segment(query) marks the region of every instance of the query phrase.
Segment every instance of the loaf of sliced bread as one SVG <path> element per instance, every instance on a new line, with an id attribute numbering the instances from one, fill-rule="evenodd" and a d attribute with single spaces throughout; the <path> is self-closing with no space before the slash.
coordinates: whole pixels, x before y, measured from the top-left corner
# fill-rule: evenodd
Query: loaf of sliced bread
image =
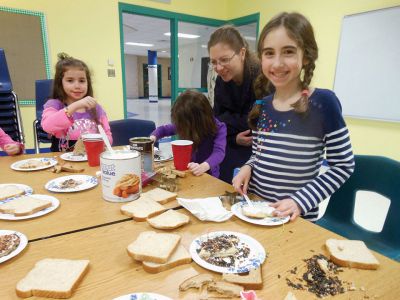
<path id="1" fill-rule="evenodd" d="M 136 221 L 144 221 L 148 218 L 159 214 L 165 211 L 166 209 L 165 207 L 153 200 L 142 194 L 139 199 L 136 200 L 124 205 L 120 208 L 122 213 L 133 218 Z"/>
<path id="2" fill-rule="evenodd" d="M 190 219 L 187 215 L 183 214 L 171 209 L 155 217 L 149 218 L 148 217 L 147 222 L 153 227 L 159 229 L 173 229 L 189 223 Z"/>
<path id="3" fill-rule="evenodd" d="M 22 196 L 17 198 L 6 203 L 0 205 L 0 213 L 14 214 L 16 216 L 23 216 L 30 215 L 46 208 L 52 206 L 52 202 L 49 200 L 36 198 L 29 196 Z"/>
<path id="4" fill-rule="evenodd" d="M 22 279 L 17 283 L 16 292 L 19 297 L 27 298 L 32 296 L 54 298 L 70 298 L 74 290 L 87 272 L 89 264 L 89 260 L 52 259 L 48 258 L 37 262 L 32 270 Z"/>
<path id="5" fill-rule="evenodd" d="M 181 291 L 185 291 L 191 288 L 193 288 L 200 289 L 204 284 L 208 284 L 214 281 L 214 277 L 210 274 L 202 273 L 204 274 L 199 274 L 194 276 L 187 279 L 179 285 L 179 290 Z"/>
<path id="6" fill-rule="evenodd" d="M 162 264 L 167 262 L 178 245 L 181 238 L 178 234 L 164 233 L 159 233 L 152 231 L 146 231 L 141 233 L 140 233 L 136 240 L 130 244 L 127 248 L 128 254 L 136 260 L 143 261 L 158 263 Z"/>
<path id="7" fill-rule="evenodd" d="M 9 199 L 7 198 L 15 197 L 21 195 L 22 195 L 26 192 L 23 189 L 15 185 L 3 185 L 0 190 L 0 200 Z"/>
<path id="8" fill-rule="evenodd" d="M 355 240 L 346 240 L 328 239 L 325 244 L 328 251 L 330 255 L 330 259 L 336 264 L 340 266 L 363 269 L 377 269 L 379 266 L 379 262 L 367 247 L 363 241 Z"/>
<path id="9" fill-rule="evenodd" d="M 244 290 L 242 286 L 235 284 L 223 281 L 213 281 L 207 285 L 207 289 L 210 291 L 215 291 L 220 294 L 224 295 L 226 297 L 240 297 L 240 293 Z"/>
<path id="10" fill-rule="evenodd" d="M 146 272 L 153 273 L 158 273 L 175 267 L 181 265 L 191 263 L 192 259 L 190 254 L 189 253 L 185 248 L 185 247 L 180 244 L 178 246 L 166 263 L 162 264 L 144 261 L 143 262 L 143 268 Z"/>
<path id="11" fill-rule="evenodd" d="M 229 282 L 236 284 L 238 284 L 246 288 L 246 289 L 250 289 L 255 290 L 262 289 L 263 285 L 261 267 L 255 269 L 251 269 L 246 275 L 230 273 L 225 273 L 222 275 L 222 279 Z"/>
<path id="12" fill-rule="evenodd" d="M 176 193 L 170 192 L 166 190 L 159 188 L 155 188 L 143 194 L 147 197 L 161 204 L 164 204 L 171 201 L 176 199 L 177 195 Z"/>

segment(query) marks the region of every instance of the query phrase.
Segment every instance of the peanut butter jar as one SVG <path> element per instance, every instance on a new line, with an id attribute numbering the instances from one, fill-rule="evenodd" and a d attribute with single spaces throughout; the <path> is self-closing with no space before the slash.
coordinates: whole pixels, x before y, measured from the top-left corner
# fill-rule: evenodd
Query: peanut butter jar
<path id="1" fill-rule="evenodd" d="M 132 150 L 116 150 L 112 152 L 108 151 L 103 152 L 100 157 L 101 177 L 103 199 L 112 202 L 128 202 L 137 199 L 140 195 L 142 187 L 141 180 L 141 155 L 138 151 Z"/>

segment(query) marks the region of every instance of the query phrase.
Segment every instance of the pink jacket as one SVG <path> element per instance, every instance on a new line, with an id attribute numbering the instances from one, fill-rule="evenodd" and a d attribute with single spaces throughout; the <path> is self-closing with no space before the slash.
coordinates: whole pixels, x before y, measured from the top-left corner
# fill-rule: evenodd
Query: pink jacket
<path id="1" fill-rule="evenodd" d="M 20 146 L 20 154 L 23 151 L 24 147 L 21 143 L 13 141 L 8 134 L 6 134 L 0 127 L 0 148 L 4 149 L 4 146 L 10 144 L 16 144 Z"/>
<path id="2" fill-rule="evenodd" d="M 46 102 L 42 116 L 41 124 L 44 130 L 58 138 L 65 138 L 68 136 L 68 140 L 76 140 L 80 137 L 82 133 L 97 133 L 98 131 L 97 126 L 89 112 L 82 112 L 84 113 L 74 112 L 71 118 L 67 116 L 64 110 L 65 105 L 59 100 L 55 99 L 51 99 Z M 107 135 L 111 145 L 113 140 L 107 116 L 105 112 L 100 105 L 96 105 L 96 109 L 99 121 Z"/>

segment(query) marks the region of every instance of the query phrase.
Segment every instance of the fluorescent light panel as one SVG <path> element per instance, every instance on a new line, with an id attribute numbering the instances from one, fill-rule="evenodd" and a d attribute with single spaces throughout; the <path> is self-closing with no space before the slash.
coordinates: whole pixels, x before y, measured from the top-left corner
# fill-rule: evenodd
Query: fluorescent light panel
<path id="1" fill-rule="evenodd" d="M 129 42 L 124 43 L 127 45 L 137 46 L 144 47 L 152 47 L 155 45 L 153 44 L 141 43 Z"/>
<path id="2" fill-rule="evenodd" d="M 181 38 L 195 39 L 201 37 L 198 35 L 188 34 L 182 33 L 178 33 L 178 37 Z M 171 36 L 171 33 L 169 32 L 165 33 L 164 34 L 164 35 L 169 36 Z"/>

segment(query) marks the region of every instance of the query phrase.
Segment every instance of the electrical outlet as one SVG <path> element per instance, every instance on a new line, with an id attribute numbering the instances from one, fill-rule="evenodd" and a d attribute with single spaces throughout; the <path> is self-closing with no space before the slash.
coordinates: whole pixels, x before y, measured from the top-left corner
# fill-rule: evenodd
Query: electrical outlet
<path id="1" fill-rule="evenodd" d="M 107 69 L 108 75 L 108 77 L 115 77 L 115 69 Z"/>

